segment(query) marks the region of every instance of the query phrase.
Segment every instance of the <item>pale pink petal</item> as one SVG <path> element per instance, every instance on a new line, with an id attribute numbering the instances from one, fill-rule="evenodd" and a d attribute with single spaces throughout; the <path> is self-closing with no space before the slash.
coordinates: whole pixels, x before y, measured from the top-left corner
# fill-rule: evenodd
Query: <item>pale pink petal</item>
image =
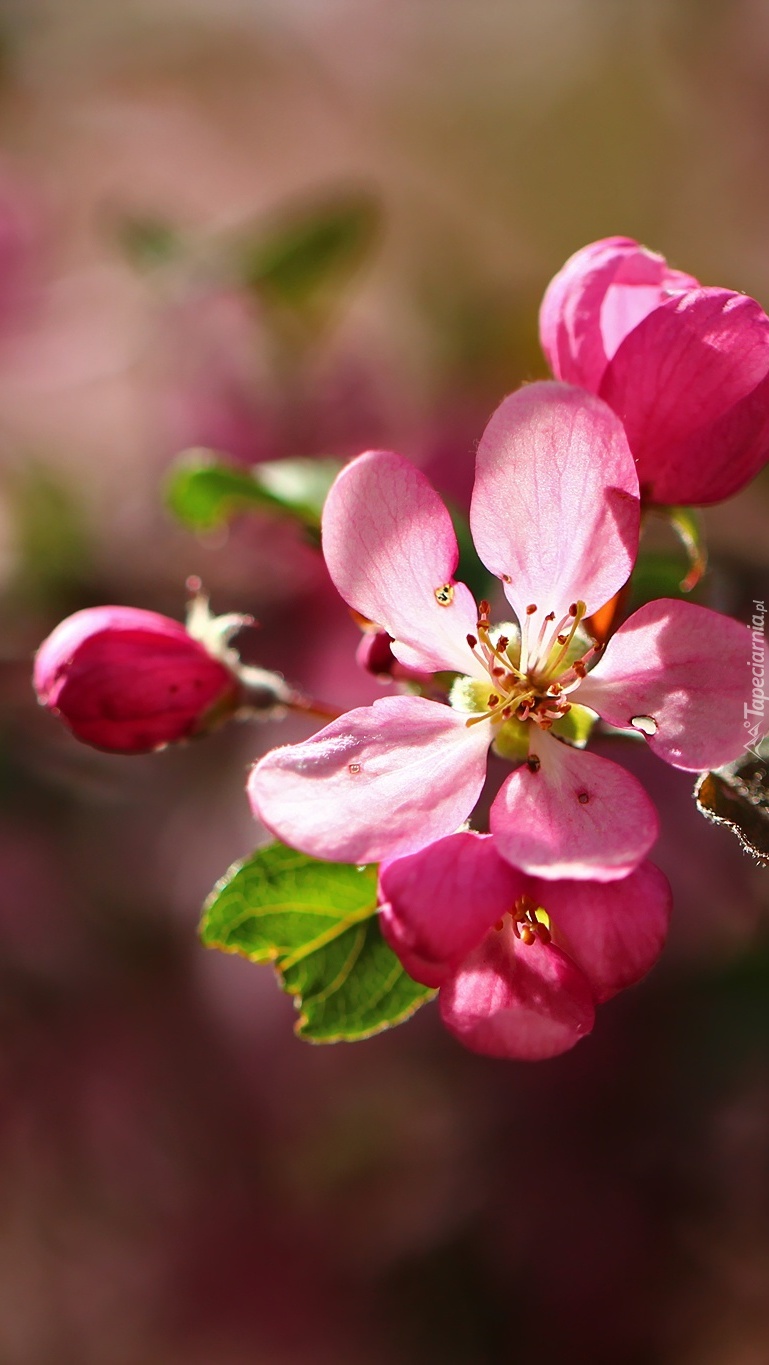
<path id="1" fill-rule="evenodd" d="M 529 625 L 536 630 L 543 616 L 552 610 L 559 617 L 582 598 L 590 614 L 606 603 L 627 580 L 636 557 L 639 529 L 638 481 L 622 425 L 600 400 L 580 389 L 545 381 L 528 385 L 506 398 L 493 415 L 479 444 L 471 516 L 473 535 L 481 560 L 503 581 L 508 599 L 521 620 L 531 604 L 538 608 Z"/>
<path id="2" fill-rule="evenodd" d="M 625 338 L 606 370 L 599 393 L 622 418 L 636 462 L 644 499 L 661 504 L 694 503 L 704 504 L 725 499 L 750 480 L 769 457 L 769 319 L 755 300 L 722 289 L 697 289 L 662 303 Z"/>
<path id="3" fill-rule="evenodd" d="M 410 853 L 458 829 L 473 809 L 484 783 L 489 736 L 485 725 L 466 728 L 465 718 L 446 706 L 423 698 L 402 696 L 377 700 L 373 706 L 352 710 L 303 743 L 271 750 L 252 770 L 247 787 L 254 814 L 281 840 L 317 858 L 354 863 L 369 863 Z"/>
<path id="4" fill-rule="evenodd" d="M 611 881 L 626 876 L 644 857 L 658 836 L 658 818 L 653 804 L 636 778 L 612 761 L 586 751 L 575 749 L 532 727 L 529 759 L 505 781 L 490 810 L 490 826 L 499 853 L 520 869 L 548 879 L 565 878 Z"/>
<path id="5" fill-rule="evenodd" d="M 611 726 L 634 729 L 645 735 L 652 750 L 672 765 L 692 772 L 717 767 L 738 757 L 750 739 L 746 732 L 744 707 L 750 703 L 753 680 L 751 670 L 751 636 L 747 625 L 701 606 L 671 599 L 658 599 L 639 608 L 610 639 L 605 653 L 579 688 L 578 700 L 599 713 Z"/>
<path id="6" fill-rule="evenodd" d="M 612 357 L 623 339 L 648 313 L 673 292 L 698 287 L 698 280 L 668 266 L 664 258 L 628 238 L 612 237 L 589 244 L 571 257 L 547 287 L 540 311 L 540 335 L 542 347 L 556 377 L 597 392 L 608 360 Z"/>
<path id="7" fill-rule="evenodd" d="M 347 604 L 393 636 L 393 653 L 403 664 L 429 672 L 450 670 L 486 676 L 467 646 L 466 635 L 476 631 L 477 611 L 470 589 L 453 580 L 458 561 L 458 545 L 448 510 L 424 474 L 401 456 L 377 450 L 363 454 L 343 469 L 331 488 L 323 511 L 323 551 L 332 580 Z"/>
<path id="8" fill-rule="evenodd" d="M 577 881 L 535 881 L 530 891 L 537 904 L 546 910 L 551 919 L 553 939 L 584 973 L 591 986 L 596 1002 L 600 1003 L 641 979 L 652 967 L 662 951 L 667 933 L 672 903 L 671 889 L 665 875 L 650 862 L 645 861 L 625 878 L 608 883 Z"/>
<path id="9" fill-rule="evenodd" d="M 491 926 L 511 910 L 517 897 L 526 890 L 525 878 L 496 854 L 491 837 L 466 830 L 449 836 L 412 855 L 388 862 L 380 870 L 380 914 L 383 932 L 411 976 L 427 985 L 438 986 L 463 960 L 469 952 L 479 944 Z"/>
<path id="10" fill-rule="evenodd" d="M 508 920 L 501 931 L 492 931 L 440 990 L 439 1005 L 444 1024 L 469 1049 L 492 1056 L 536 1061 L 565 1052 L 593 1029 L 594 1007 L 590 986 L 582 972 L 554 945 L 543 946 L 538 940 L 529 946 L 516 939 Z"/>

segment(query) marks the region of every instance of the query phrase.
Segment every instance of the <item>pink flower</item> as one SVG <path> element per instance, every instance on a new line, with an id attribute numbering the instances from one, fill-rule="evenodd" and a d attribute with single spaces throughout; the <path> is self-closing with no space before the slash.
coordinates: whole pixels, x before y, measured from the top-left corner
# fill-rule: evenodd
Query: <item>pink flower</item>
<path id="1" fill-rule="evenodd" d="M 669 267 L 664 259 L 627 238 L 613 237 L 588 245 L 571 257 L 549 285 L 540 310 L 540 333 L 543 349 L 556 377 L 600 395 L 622 419 L 637 465 L 643 501 L 659 504 L 710 504 L 731 496 L 752 478 L 769 458 L 769 319 L 755 300 L 726 289 L 702 287 L 697 280 Z"/>
<path id="2" fill-rule="evenodd" d="M 81 610 L 60 623 L 38 649 L 34 669 L 34 684 L 40 703 L 57 715 L 80 740 L 97 748 L 126 754 L 152 751 L 205 730 L 237 709 L 243 697 L 240 682 L 226 662 L 215 656 L 179 622 L 153 612 L 130 607 L 110 606 Z"/>
<path id="3" fill-rule="evenodd" d="M 611 880 L 623 877 L 642 860 L 657 836 L 657 813 L 637 780 L 613 762 L 556 739 L 576 697 L 614 725 L 637 730 L 660 756 L 678 767 L 696 770 L 735 758 L 743 749 L 743 702 L 750 694 L 746 627 L 693 604 L 665 600 L 643 607 L 621 627 L 594 668 L 598 650 L 580 631 L 580 622 L 613 596 L 628 578 L 637 550 L 639 515 L 636 474 L 621 423 L 602 401 L 572 386 L 532 384 L 507 398 L 493 416 L 479 444 L 470 520 L 478 553 L 488 569 L 499 577 L 519 623 L 492 628 L 487 602 L 477 607 L 467 587 L 453 578 L 459 555 L 449 513 L 423 474 L 397 454 L 371 451 L 344 468 L 330 491 L 323 517 L 324 552 L 332 579 L 349 605 L 390 633 L 394 657 L 412 669 L 457 672 L 449 706 L 418 696 L 391 697 L 348 713 L 302 744 L 275 749 L 253 768 L 248 788 L 255 813 L 283 840 L 319 858 L 361 863 L 403 856 L 454 832 L 471 815 L 484 783 L 488 746 L 520 762 L 494 799 L 489 821 L 500 855 L 535 877 Z"/>
<path id="4" fill-rule="evenodd" d="M 567 1050 L 593 1029 L 594 1007 L 640 979 L 656 961 L 666 938 L 672 898 L 666 878 L 652 863 L 644 862 L 624 880 L 605 883 L 541 880 L 524 875 L 498 855 L 491 836 L 465 831 L 448 837 L 416 853 L 384 865 L 379 872 L 382 931 L 412 977 L 440 990 L 439 1003 L 443 1022 L 460 1041 L 473 1050 L 495 1056 L 538 1060 Z"/>

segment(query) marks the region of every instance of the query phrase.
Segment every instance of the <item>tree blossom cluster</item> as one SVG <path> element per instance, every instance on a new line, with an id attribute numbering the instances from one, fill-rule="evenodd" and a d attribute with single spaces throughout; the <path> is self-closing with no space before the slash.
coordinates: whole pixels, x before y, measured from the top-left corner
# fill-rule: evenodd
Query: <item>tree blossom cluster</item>
<path id="1" fill-rule="evenodd" d="M 656 810 L 639 781 L 617 762 L 586 748 L 593 725 L 639 737 L 666 763 L 694 773 L 731 762 L 744 750 L 743 708 L 751 690 L 747 626 L 702 606 L 667 597 L 648 602 L 622 620 L 622 592 L 635 567 L 644 508 L 711 503 L 735 494 L 769 459 L 769 319 L 755 301 L 725 289 L 706 288 L 627 238 L 609 238 L 578 251 L 549 285 L 541 310 L 541 339 L 555 379 L 530 383 L 503 400 L 479 440 L 469 523 L 478 556 L 497 587 L 479 602 L 458 576 L 459 548 L 449 512 L 423 472 L 396 452 L 368 451 L 343 468 L 323 509 L 322 548 L 333 583 L 367 631 L 358 659 L 391 677 L 400 691 L 336 718 L 305 742 L 273 749 L 251 771 L 247 791 L 256 818 L 285 843 L 319 860 L 378 864 L 382 931 L 412 978 L 437 989 L 447 1029 L 469 1047 L 496 1056 L 538 1059 L 564 1051 L 592 1029 L 595 1006 L 645 975 L 663 948 L 671 907 L 669 883 L 648 857 L 659 831 Z M 140 752 L 202 732 L 243 710 L 275 715 L 299 700 L 276 674 L 250 677 L 226 642 L 233 624 L 183 627 L 155 614 L 127 608 L 101 608 L 71 617 L 40 647 L 34 672 L 38 696 L 85 742 L 121 752 Z M 492 749 L 511 768 L 489 805 L 488 830 L 472 828 Z M 607 603 L 613 603 L 608 637 L 594 623 Z"/>

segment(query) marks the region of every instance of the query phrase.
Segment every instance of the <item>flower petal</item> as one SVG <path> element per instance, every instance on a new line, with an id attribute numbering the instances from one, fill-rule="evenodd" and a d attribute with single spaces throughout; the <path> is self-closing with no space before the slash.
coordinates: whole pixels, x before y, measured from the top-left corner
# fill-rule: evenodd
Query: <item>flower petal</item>
<path id="1" fill-rule="evenodd" d="M 496 854 L 491 837 L 464 830 L 438 841 L 414 854 L 389 862 L 380 869 L 381 920 L 383 932 L 411 976 L 429 986 L 438 986 L 482 940 L 490 927 L 512 908 L 515 900 L 525 889 L 525 878 Z"/>
<path id="2" fill-rule="evenodd" d="M 457 829 L 472 811 L 484 782 L 489 734 L 486 726 L 465 727 L 465 718 L 447 707 L 423 698 L 402 696 L 377 700 L 373 706 L 350 711 L 305 742 L 272 750 L 252 769 L 247 788 L 254 813 L 279 838 L 314 857 L 355 863 L 370 863 L 411 853 Z"/>
<path id="3" fill-rule="evenodd" d="M 624 879 L 607 883 L 576 881 L 535 881 L 531 893 L 550 916 L 554 939 L 588 978 L 597 1004 L 641 979 L 656 962 L 666 939 L 672 904 L 672 895 L 667 877 L 650 861 L 645 861 Z"/>
<path id="4" fill-rule="evenodd" d="M 470 520 L 477 549 L 485 565 L 504 582 L 506 594 L 521 621 L 526 617 L 528 606 L 536 604 L 540 612 L 529 619 L 534 630 L 548 611 L 562 617 L 574 601 L 585 600 L 589 614 L 601 607 L 627 580 L 637 553 L 639 526 L 638 484 L 634 464 L 621 423 L 600 400 L 577 388 L 544 381 L 529 385 L 506 398 L 491 418 L 479 445 Z"/>
<path id="5" fill-rule="evenodd" d="M 650 312 L 672 292 L 699 287 L 697 280 L 668 266 L 664 258 L 628 238 L 612 237 L 589 244 L 574 254 L 552 280 L 545 293 L 540 312 L 540 337 L 543 350 L 556 377 L 597 393 L 607 364 L 626 335 Z"/>
<path id="6" fill-rule="evenodd" d="M 425 475 L 404 458 L 388 451 L 366 452 L 343 469 L 331 488 L 323 512 L 323 551 L 332 580 L 347 604 L 393 636 L 393 653 L 403 664 L 430 672 L 448 669 L 485 676 L 466 643 L 466 635 L 476 630 L 477 611 L 470 589 L 453 579 L 458 561 L 457 542 L 449 513 Z"/>
<path id="7" fill-rule="evenodd" d="M 448 1029 L 469 1049 L 492 1056 L 528 1060 L 539 1060 L 565 1052 L 593 1029 L 594 1007 L 590 986 L 582 972 L 554 945 L 543 946 L 538 940 L 529 946 L 516 939 L 508 922 L 501 931 L 492 931 L 441 989 L 439 1002 L 442 1020 Z"/>
<path id="8" fill-rule="evenodd" d="M 637 779 L 618 765 L 593 753 L 577 750 L 540 731 L 532 735 L 529 759 L 505 781 L 490 810 L 490 827 L 500 854 L 520 869 L 547 879 L 565 878 L 611 881 L 625 876 L 640 863 L 658 835 L 658 819 L 654 806 Z M 533 771 L 532 759 L 539 760 L 539 768 Z"/>
<path id="9" fill-rule="evenodd" d="M 606 646 L 606 652 L 579 688 L 578 700 L 598 712 L 611 725 L 643 732 L 654 752 L 677 768 L 694 771 L 717 767 L 740 756 L 749 741 L 744 708 L 750 704 L 753 681 L 751 670 L 751 635 L 746 625 L 704 607 L 671 599 L 659 599 L 642 606 L 619 629 Z"/>
<path id="10" fill-rule="evenodd" d="M 697 289 L 662 303 L 625 338 L 606 370 L 599 393 L 622 418 L 638 469 L 643 498 L 659 504 L 713 503 L 731 495 L 752 478 L 769 457 L 769 319 L 755 300 L 723 289 Z"/>

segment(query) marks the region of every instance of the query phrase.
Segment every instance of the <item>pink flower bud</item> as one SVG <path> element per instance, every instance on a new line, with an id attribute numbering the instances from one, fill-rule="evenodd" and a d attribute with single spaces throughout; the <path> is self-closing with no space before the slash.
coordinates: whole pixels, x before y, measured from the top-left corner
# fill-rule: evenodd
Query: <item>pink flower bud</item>
<path id="1" fill-rule="evenodd" d="M 145 753 L 204 731 L 237 709 L 242 695 L 241 684 L 230 668 L 190 635 L 181 623 L 153 612 L 129 607 L 111 606 L 81 610 L 60 623 L 37 651 L 33 680 L 39 701 L 61 719 L 79 740 L 101 749 L 121 753 Z"/>

